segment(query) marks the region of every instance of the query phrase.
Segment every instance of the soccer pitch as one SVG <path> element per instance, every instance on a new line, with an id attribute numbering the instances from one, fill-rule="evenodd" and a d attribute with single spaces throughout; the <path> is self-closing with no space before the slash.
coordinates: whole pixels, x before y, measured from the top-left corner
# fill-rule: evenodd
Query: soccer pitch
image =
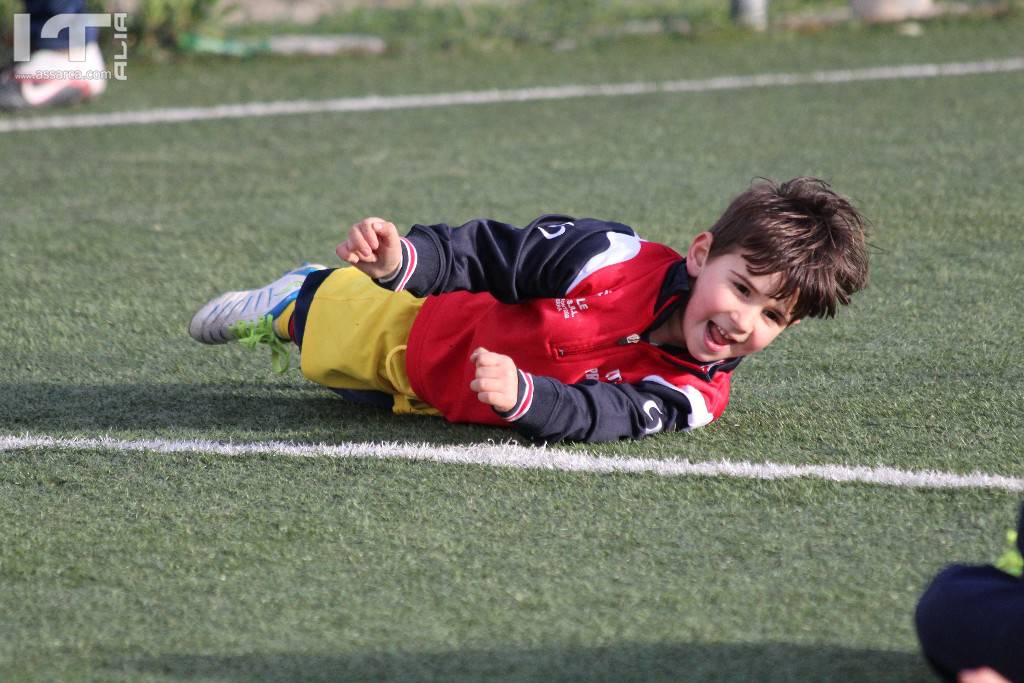
<path id="1" fill-rule="evenodd" d="M 0 388 L 0 679 L 15 681 L 482 681 L 931 680 L 912 633 L 913 606 L 930 577 L 949 561 L 990 562 L 1016 518 L 1024 469 L 1024 380 L 1019 343 L 1024 285 L 1022 70 L 997 73 L 661 92 L 0 133 L 0 287 L 7 312 L 0 334 L 7 367 Z M 506 446 L 513 433 L 355 407 L 289 373 L 275 377 L 263 352 L 199 346 L 184 331 L 193 309 L 220 291 L 262 285 L 304 259 L 332 263 L 342 228 L 369 214 L 405 225 L 487 216 L 522 225 L 546 211 L 619 220 L 681 249 L 755 176 L 821 175 L 854 199 L 874 222 L 871 286 L 833 321 L 806 321 L 737 369 L 731 406 L 720 422 L 695 432 L 613 444 L 551 446 L 543 454 Z M 569 52 L 308 61 L 298 59 L 129 66 L 129 81 L 74 117 L 163 108 L 669 81 L 1024 58 L 1024 18 L 999 21 L 930 24 L 914 39 L 886 29 L 689 42 L 650 40 Z M 896 475 L 925 471 L 962 476 L 959 488 L 928 488 Z M 631 474 L 563 464 L 637 461 L 649 465 Z M 657 468 L 682 462 L 719 464 L 714 476 Z M 532 469 L 503 465 L 502 453 L 531 460 Z M 764 465 L 750 478 L 738 475 L 737 462 Z M 766 479 L 788 465 L 809 476 Z M 837 471 L 863 473 L 847 482 L 825 478 Z M 987 489 L 975 474 L 1004 477 Z M 0 120 L 43 121 L 47 113 Z"/>

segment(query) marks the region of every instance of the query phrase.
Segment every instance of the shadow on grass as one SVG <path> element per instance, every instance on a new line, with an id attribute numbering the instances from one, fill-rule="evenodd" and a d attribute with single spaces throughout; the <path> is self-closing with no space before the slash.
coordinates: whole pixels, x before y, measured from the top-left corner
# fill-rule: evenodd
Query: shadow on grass
<path id="1" fill-rule="evenodd" d="M 439 444 L 478 442 L 489 438 L 505 440 L 514 437 L 510 431 L 466 425 L 451 425 L 439 418 L 424 416 L 394 416 L 390 410 L 349 402 L 321 387 L 308 384 L 105 384 L 64 386 L 47 383 L 0 383 L 0 430 L 8 433 L 87 434 L 124 432 L 197 437 L 285 438 L 303 441 L 332 442 L 344 440 L 385 440 L 429 442 Z"/>
<path id="2" fill-rule="evenodd" d="M 258 654 L 229 656 L 177 654 L 129 662 L 126 666 L 167 680 L 252 681 L 443 681 L 447 683 L 466 681 L 605 681 L 609 682 L 746 681 L 877 681 L 881 680 L 934 681 L 920 656 L 912 653 L 855 649 L 832 646 L 802 646 L 780 643 L 750 644 L 624 644 L 612 647 L 509 650 L 464 650 L 435 653 L 381 652 L 342 655 Z"/>

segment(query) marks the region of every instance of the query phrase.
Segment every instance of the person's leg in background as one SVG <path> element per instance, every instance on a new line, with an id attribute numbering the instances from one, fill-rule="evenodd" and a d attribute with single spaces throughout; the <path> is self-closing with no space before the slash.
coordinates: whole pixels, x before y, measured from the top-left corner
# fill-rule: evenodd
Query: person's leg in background
<path id="1" fill-rule="evenodd" d="M 25 10 L 30 16 L 30 59 L 26 62 L 17 62 L 0 76 L 0 109 L 15 110 L 73 104 L 94 98 L 105 90 L 107 76 L 103 59 L 98 44 L 98 28 L 86 27 L 85 61 L 72 61 L 77 55 L 69 54 L 71 29 L 64 29 L 55 36 L 43 37 L 43 28 L 49 20 L 58 15 L 69 14 L 82 14 L 86 13 L 85 0 L 25 0 Z"/>
<path id="2" fill-rule="evenodd" d="M 975 681 L 1024 681 L 1024 583 L 1019 575 L 1020 553 L 1024 548 L 1024 510 L 1022 510 L 1016 540 L 1016 568 L 1004 567 L 1002 557 L 998 563 L 1004 570 L 992 565 L 950 565 L 935 577 L 919 601 L 914 617 L 923 654 L 935 670 L 946 680 Z"/>

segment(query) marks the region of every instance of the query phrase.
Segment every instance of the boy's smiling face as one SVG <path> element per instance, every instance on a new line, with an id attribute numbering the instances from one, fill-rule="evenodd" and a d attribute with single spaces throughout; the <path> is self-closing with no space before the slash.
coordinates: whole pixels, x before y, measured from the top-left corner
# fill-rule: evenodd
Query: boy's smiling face
<path id="1" fill-rule="evenodd" d="M 695 238 L 688 252 L 686 266 L 691 277 L 696 278 L 688 301 L 681 315 L 675 315 L 658 331 L 661 343 L 665 341 L 677 344 L 682 339 L 688 352 L 698 361 L 706 363 L 756 353 L 769 345 L 787 326 L 796 322 L 790 316 L 797 296 L 785 301 L 768 296 L 781 285 L 782 274 L 754 275 L 749 272 L 746 258 L 740 253 L 725 253 L 710 259 L 709 253 L 713 237 L 705 231 Z"/>

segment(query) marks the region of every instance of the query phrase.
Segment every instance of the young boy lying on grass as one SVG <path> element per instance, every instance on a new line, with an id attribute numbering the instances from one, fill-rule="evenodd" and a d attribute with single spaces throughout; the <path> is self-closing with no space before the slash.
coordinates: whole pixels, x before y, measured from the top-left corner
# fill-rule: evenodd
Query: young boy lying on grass
<path id="1" fill-rule="evenodd" d="M 547 214 L 523 229 L 482 218 L 458 227 L 415 225 L 404 238 L 386 219 L 368 218 L 354 225 L 336 253 L 355 268 L 299 267 L 262 289 L 222 294 L 199 309 L 189 325 L 190 336 L 203 343 L 292 341 L 301 348 L 301 370 L 306 377 L 354 399 L 386 403 L 397 413 L 441 414 L 450 421 L 512 426 L 535 441 L 604 441 L 700 427 L 721 416 L 728 402 L 731 374 L 743 358 L 768 346 L 781 332 L 804 317 L 830 317 L 866 284 L 868 268 L 864 220 L 852 204 L 817 178 L 797 178 L 780 185 L 761 181 L 737 197 L 711 229 L 693 239 L 685 258 L 666 245 L 642 240 L 630 227 L 614 222 Z"/>

